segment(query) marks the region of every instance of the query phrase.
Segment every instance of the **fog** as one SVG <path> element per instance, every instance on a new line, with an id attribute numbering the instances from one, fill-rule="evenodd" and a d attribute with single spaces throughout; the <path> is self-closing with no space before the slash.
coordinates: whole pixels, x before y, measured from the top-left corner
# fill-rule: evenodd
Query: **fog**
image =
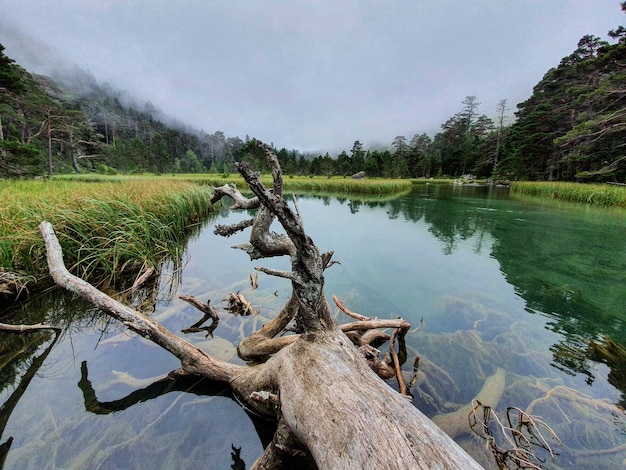
<path id="1" fill-rule="evenodd" d="M 348 151 L 356 139 L 369 145 L 389 146 L 396 135 L 435 134 L 445 120 L 459 111 L 466 96 L 475 95 L 480 103 L 479 112 L 495 118 L 497 102 L 507 98 L 512 116 L 516 104 L 530 97 L 534 85 L 565 56 L 573 52 L 579 39 L 589 33 L 608 40 L 606 33 L 625 22 L 618 0 L 482 1 L 423 0 L 378 2 L 371 0 L 341 2 L 265 1 L 192 1 L 180 3 L 168 1 L 0 0 L 0 41 L 6 48 L 5 53 L 33 72 L 51 74 L 80 81 L 85 87 L 104 82 L 125 91 L 139 103 L 149 101 L 169 116 L 207 132 L 223 131 L 227 136 L 256 137 L 279 146 L 307 151 Z"/>

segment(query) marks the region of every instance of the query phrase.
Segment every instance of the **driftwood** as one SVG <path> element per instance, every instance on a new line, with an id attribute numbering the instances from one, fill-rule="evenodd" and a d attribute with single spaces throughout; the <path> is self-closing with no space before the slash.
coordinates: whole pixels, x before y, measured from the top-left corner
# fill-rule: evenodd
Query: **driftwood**
<path id="1" fill-rule="evenodd" d="M 219 321 L 219 315 L 216 309 L 210 305 L 210 299 L 205 303 L 199 299 L 193 296 L 186 294 L 182 294 L 178 298 L 192 305 L 209 317 L 214 321 Z M 203 323 L 204 321 L 200 322 Z"/>
<path id="2" fill-rule="evenodd" d="M 201 375 L 228 385 L 247 408 L 258 414 L 277 419 L 278 427 L 274 440 L 252 468 L 387 469 L 477 469 L 481 467 L 446 434 L 407 400 L 389 386 L 374 373 L 353 343 L 336 323 L 324 294 L 324 270 L 332 264 L 332 253 L 321 254 L 305 231 L 299 213 L 282 198 L 282 177 L 276 156 L 270 147 L 259 144 L 264 151 L 273 174 L 273 188 L 266 188 L 260 181 L 259 175 L 242 162 L 236 166 L 254 194 L 255 198 L 245 199 L 232 185 L 215 189 L 214 202 L 226 195 L 234 199 L 237 208 L 258 209 L 253 221 L 249 243 L 242 247 L 253 260 L 273 256 L 290 256 L 291 271 L 272 270 L 259 267 L 254 269 L 290 280 L 293 295 L 277 317 L 241 343 L 238 348 L 240 356 L 255 361 L 249 365 L 237 365 L 214 358 L 166 329 L 154 320 L 116 301 L 67 271 L 63 263 L 61 248 L 50 224 L 43 221 L 39 228 L 45 240 L 50 271 L 56 283 L 78 294 L 132 330 L 174 354 L 181 362 L 181 373 Z M 347 331 L 364 331 L 379 327 L 409 330 L 407 321 L 360 319 L 348 325 Z M 286 233 L 280 234 L 270 232 L 269 227 L 276 218 Z M 279 336 L 293 319 L 297 334 Z M 235 233 L 226 227 L 221 233 Z"/>
<path id="3" fill-rule="evenodd" d="M 32 332 L 36 331 L 49 330 L 53 330 L 59 332 L 61 328 L 53 326 L 42 324 L 26 325 L 22 324 L 18 325 L 0 323 L 0 331 L 3 332 L 20 334 Z"/>

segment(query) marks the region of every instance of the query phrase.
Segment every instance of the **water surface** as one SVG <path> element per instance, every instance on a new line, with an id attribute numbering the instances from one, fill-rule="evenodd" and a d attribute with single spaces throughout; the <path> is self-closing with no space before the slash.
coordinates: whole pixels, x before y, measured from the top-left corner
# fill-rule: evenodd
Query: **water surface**
<path id="1" fill-rule="evenodd" d="M 306 229 L 321 251 L 333 250 L 339 263 L 326 271 L 326 294 L 340 297 L 350 309 L 368 316 L 383 318 L 405 317 L 416 326 L 424 318 L 424 327 L 406 338 L 409 358 L 403 369 L 411 376 L 414 355 L 419 355 L 423 378 L 413 390 L 415 404 L 430 416 L 451 412 L 470 401 L 501 368 L 506 378 L 497 409 L 514 406 L 541 416 L 558 433 L 565 445 L 552 468 L 617 468 L 626 460 L 626 420 L 622 409 L 626 402 L 626 357 L 618 355 L 626 345 L 626 212 L 513 198 L 500 189 L 434 186 L 422 186 L 392 201 L 359 201 L 346 198 L 300 196 L 297 201 Z M 249 468 L 261 452 L 272 426 L 247 414 L 223 387 L 201 381 L 174 382 L 161 379 L 179 365 L 170 354 L 108 321 L 87 306 L 57 292 L 52 297 L 38 299 L 14 321 L 63 323 L 65 331 L 56 342 L 42 334 L 31 337 L 2 337 L 3 371 L 2 443 L 9 448 L 4 468 Z M 225 239 L 213 235 L 213 223 L 235 223 L 251 214 L 225 211 L 218 220 L 209 222 L 187 247 L 185 268 L 171 293 L 168 275 L 159 282 L 155 303 L 147 302 L 149 312 L 178 334 L 201 317 L 193 308 L 174 298 L 180 293 L 190 293 L 218 305 L 230 290 L 243 293 L 261 313 L 253 317 L 232 317 L 225 313 L 211 337 L 205 330 L 186 334 L 186 338 L 221 358 L 237 361 L 235 345 L 243 336 L 260 327 L 287 300 L 290 290 L 287 281 L 259 274 L 259 288 L 252 292 L 248 278 L 256 264 L 288 270 L 287 258 L 250 262 L 244 252 L 229 247 L 245 242 L 247 232 Z M 454 437 L 486 466 L 491 462 L 482 442 L 468 431 Z M 600 347 L 607 343 L 617 355 L 603 355 Z"/>

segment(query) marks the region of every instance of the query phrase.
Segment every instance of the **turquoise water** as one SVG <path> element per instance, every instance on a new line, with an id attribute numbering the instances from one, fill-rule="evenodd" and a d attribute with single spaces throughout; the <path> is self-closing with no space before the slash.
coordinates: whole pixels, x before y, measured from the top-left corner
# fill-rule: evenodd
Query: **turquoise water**
<path id="1" fill-rule="evenodd" d="M 358 201 L 347 198 L 300 196 L 297 202 L 307 231 L 322 252 L 332 250 L 338 263 L 326 271 L 326 295 L 337 295 L 352 310 L 371 317 L 388 318 L 403 316 L 416 326 L 423 319 L 423 329 L 407 335 L 406 375 L 411 376 L 414 356 L 419 355 L 422 378 L 413 389 L 414 404 L 430 416 L 449 413 L 470 402 L 490 378 L 504 370 L 505 386 L 491 392 L 498 396 L 498 413 L 511 405 L 543 417 L 565 444 L 555 462 L 545 462 L 548 468 L 619 468 L 626 460 L 626 398 L 626 357 L 618 354 L 626 345 L 626 212 L 511 197 L 505 189 L 423 186 L 390 202 Z M 13 321 L 62 323 L 66 330 L 55 343 L 41 335 L 31 339 L 1 338 L 5 358 L 9 351 L 24 350 L 18 358 L 4 361 L 2 398 L 2 442 L 8 451 L 4 468 L 250 468 L 271 433 L 271 426 L 250 416 L 235 402 L 224 387 L 206 383 L 158 381 L 179 365 L 171 355 L 104 319 L 84 305 L 56 292 L 51 298 L 38 299 Z M 211 299 L 217 307 L 229 291 L 239 291 L 261 312 L 257 317 L 232 317 L 225 313 L 211 337 L 201 330 L 185 337 L 221 358 L 237 361 L 235 344 L 258 327 L 284 303 L 290 292 L 287 281 L 259 274 L 259 288 L 252 292 L 248 278 L 256 264 L 288 270 L 287 258 L 250 262 L 244 253 L 229 247 L 245 242 L 247 232 L 224 240 L 213 235 L 213 223 L 233 223 L 250 216 L 225 210 L 218 220 L 210 222 L 188 245 L 182 274 L 163 276 L 145 307 L 167 327 L 179 333 L 201 317 L 193 308 L 176 298 L 181 292 Z M 491 461 L 482 441 L 470 432 L 455 432 L 455 439 L 487 466 Z M 594 345 L 608 344 L 617 355 L 603 356 Z M 150 298 L 145 292 L 134 303 Z"/>

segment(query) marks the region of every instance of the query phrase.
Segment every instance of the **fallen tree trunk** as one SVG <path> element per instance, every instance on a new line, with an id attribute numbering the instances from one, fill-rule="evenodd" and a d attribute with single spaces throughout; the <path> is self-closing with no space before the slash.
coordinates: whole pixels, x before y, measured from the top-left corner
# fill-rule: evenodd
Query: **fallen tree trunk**
<path id="1" fill-rule="evenodd" d="M 247 200 L 233 187 L 216 188 L 215 201 L 226 195 L 233 197 L 238 207 L 261 207 L 254 218 L 250 243 L 243 248 L 253 259 L 269 256 L 288 255 L 291 259 L 292 271 L 258 270 L 289 279 L 293 289 L 292 298 L 275 320 L 242 342 L 238 352 L 246 359 L 268 357 L 265 362 L 247 366 L 236 365 L 213 358 L 163 327 L 153 319 L 123 305 L 68 272 L 63 263 L 61 249 L 50 223 L 42 222 L 40 228 L 46 244 L 50 271 L 56 283 L 78 294 L 131 329 L 174 354 L 181 362 L 180 374 L 196 374 L 227 383 L 245 406 L 261 414 L 276 418 L 279 424 L 275 438 L 253 467 L 257 469 L 288 468 L 298 461 L 299 468 L 342 469 L 352 468 L 367 469 L 477 469 L 481 467 L 445 433 L 401 395 L 388 386 L 367 364 L 357 348 L 333 319 L 323 291 L 324 283 L 323 271 L 331 264 L 332 253 L 320 254 L 310 238 L 305 234 L 300 217 L 282 198 L 282 179 L 278 162 L 271 148 L 260 144 L 273 171 L 274 184 L 271 190 L 261 185 L 259 175 L 242 163 L 237 166 L 256 197 Z M 403 320 L 371 320 L 364 317 L 351 330 L 391 327 L 406 331 L 410 326 Z M 298 335 L 277 338 L 293 317 Z M 281 235 L 268 232 L 273 218 L 278 219 L 287 234 Z M 238 227 L 217 229 L 228 235 L 250 225 L 244 224 Z"/>

